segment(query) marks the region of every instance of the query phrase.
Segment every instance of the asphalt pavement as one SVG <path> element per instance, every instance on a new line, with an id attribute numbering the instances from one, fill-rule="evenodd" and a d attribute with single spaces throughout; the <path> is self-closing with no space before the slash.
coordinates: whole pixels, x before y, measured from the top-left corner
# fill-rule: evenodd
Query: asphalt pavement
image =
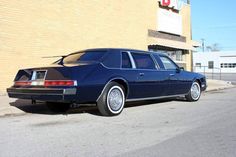
<path id="1" fill-rule="evenodd" d="M 31 106 L 29 101 L 20 101 L 15 103 L 22 104 L 20 109 L 29 114 L 14 116 L 7 116 L 0 118 L 0 156 L 7 157 L 55 156 L 59 157 L 74 156 L 98 157 L 123 156 L 129 157 L 133 156 L 184 157 L 235 157 L 236 151 L 236 94 L 236 88 L 224 89 L 226 90 L 211 91 L 203 94 L 201 98 L 198 102 L 188 102 L 181 100 L 174 100 L 150 101 L 139 103 L 129 104 L 124 110 L 121 115 L 114 117 L 101 117 L 96 109 L 92 107 L 76 108 L 64 114 L 55 114 L 48 111 L 44 103 Z"/>

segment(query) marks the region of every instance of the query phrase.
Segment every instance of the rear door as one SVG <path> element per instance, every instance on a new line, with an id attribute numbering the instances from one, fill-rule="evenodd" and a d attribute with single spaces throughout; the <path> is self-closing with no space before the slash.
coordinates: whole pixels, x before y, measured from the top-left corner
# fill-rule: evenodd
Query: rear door
<path id="1" fill-rule="evenodd" d="M 135 65 L 136 69 L 135 68 L 136 74 L 136 80 L 132 86 L 130 93 L 132 92 L 132 97 L 135 98 L 144 98 L 157 97 L 165 95 L 165 93 L 166 77 L 158 70 L 159 68 L 153 59 L 153 58 L 149 53 L 145 53 L 131 52 Z"/>

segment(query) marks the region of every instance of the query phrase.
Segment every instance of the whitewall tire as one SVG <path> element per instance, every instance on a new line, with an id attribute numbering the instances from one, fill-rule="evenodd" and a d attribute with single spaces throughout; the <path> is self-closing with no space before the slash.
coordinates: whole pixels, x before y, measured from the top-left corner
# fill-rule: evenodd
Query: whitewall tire
<path id="1" fill-rule="evenodd" d="M 125 102 L 125 91 L 123 86 L 115 82 L 110 82 L 105 88 L 101 96 L 97 102 L 98 109 L 103 116 L 112 116 L 119 115 L 123 110 Z"/>
<path id="2" fill-rule="evenodd" d="M 200 85 L 196 80 L 191 86 L 189 93 L 186 95 L 186 99 L 189 101 L 198 101 L 201 95 L 201 89 Z"/>

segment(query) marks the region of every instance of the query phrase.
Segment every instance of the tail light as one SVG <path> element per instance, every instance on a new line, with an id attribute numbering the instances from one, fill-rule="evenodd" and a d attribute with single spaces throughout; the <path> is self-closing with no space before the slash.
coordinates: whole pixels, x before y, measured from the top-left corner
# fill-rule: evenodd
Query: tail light
<path id="1" fill-rule="evenodd" d="M 45 80 L 44 82 L 44 86 L 48 87 L 49 86 L 77 86 L 77 81 L 71 80 L 56 80 L 50 81 L 52 80 Z"/>
<path id="2" fill-rule="evenodd" d="M 73 80 L 43 80 L 45 81 L 37 80 L 39 81 L 35 80 L 37 81 L 16 81 L 14 84 L 14 86 L 43 86 L 47 87 L 58 86 L 77 86 L 77 81 Z"/>
<path id="3" fill-rule="evenodd" d="M 16 81 L 14 84 L 14 86 L 27 86 L 31 85 L 31 82 L 29 81 Z"/>

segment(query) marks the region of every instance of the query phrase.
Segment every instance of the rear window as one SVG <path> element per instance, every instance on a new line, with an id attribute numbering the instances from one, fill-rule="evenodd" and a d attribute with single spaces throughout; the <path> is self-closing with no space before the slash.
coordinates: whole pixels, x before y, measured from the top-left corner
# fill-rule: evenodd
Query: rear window
<path id="1" fill-rule="evenodd" d="M 105 51 L 89 51 L 85 52 L 81 52 L 69 55 L 64 58 L 63 61 L 64 64 L 73 64 L 81 62 L 99 62 L 104 55 L 105 53 Z"/>
<path id="2" fill-rule="evenodd" d="M 141 69 L 156 69 L 155 64 L 152 59 L 150 55 L 149 54 L 133 53 L 132 54 L 132 55 L 134 59 L 136 66 L 136 68 Z"/>

